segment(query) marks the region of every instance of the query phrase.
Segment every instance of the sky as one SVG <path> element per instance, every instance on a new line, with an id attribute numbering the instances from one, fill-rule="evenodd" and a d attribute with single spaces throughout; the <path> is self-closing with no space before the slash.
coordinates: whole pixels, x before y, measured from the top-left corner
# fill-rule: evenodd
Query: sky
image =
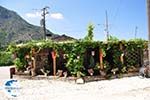
<path id="1" fill-rule="evenodd" d="M 47 6 L 51 7 L 48 10 L 49 14 L 47 14 L 46 19 L 46 28 L 53 32 L 53 33 L 60 34 L 60 35 L 65 34 L 78 39 L 83 38 L 87 35 L 87 28 L 89 23 L 93 23 L 95 28 L 94 29 L 94 40 L 106 40 L 106 31 L 105 33 L 106 25 L 106 12 L 107 10 L 108 20 L 108 24 L 109 34 L 116 37 L 120 39 L 124 39 L 128 40 L 130 39 L 137 38 L 148 39 L 147 18 L 146 4 L 146 0 L 0 0 L 0 5 L 16 12 L 28 22 L 35 25 L 40 26 L 41 13 L 41 9 L 46 6 Z"/>

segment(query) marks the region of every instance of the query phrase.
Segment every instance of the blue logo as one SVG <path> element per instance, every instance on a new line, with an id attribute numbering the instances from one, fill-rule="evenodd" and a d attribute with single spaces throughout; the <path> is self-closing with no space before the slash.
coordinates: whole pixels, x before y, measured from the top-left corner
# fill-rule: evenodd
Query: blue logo
<path id="1" fill-rule="evenodd" d="M 19 82 L 16 80 L 10 80 L 6 81 L 6 83 L 4 85 L 4 90 L 9 96 L 13 97 L 17 97 L 19 95 L 20 85 L 19 87 Z"/>

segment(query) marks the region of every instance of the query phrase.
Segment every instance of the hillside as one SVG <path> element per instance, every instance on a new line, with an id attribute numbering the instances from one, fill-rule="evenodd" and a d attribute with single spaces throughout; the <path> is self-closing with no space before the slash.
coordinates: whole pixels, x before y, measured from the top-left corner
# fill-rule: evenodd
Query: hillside
<path id="1" fill-rule="evenodd" d="M 19 43 L 31 40 L 38 40 L 42 39 L 44 35 L 43 30 L 41 27 L 32 25 L 30 24 L 22 18 L 15 12 L 7 9 L 1 6 L 0 7 L 0 44 L 2 45 L 7 44 L 11 42 Z M 50 37 L 51 36 L 55 41 L 55 37 L 59 38 L 59 35 L 55 34 L 48 30 L 47 31 L 47 35 L 48 33 Z M 67 37 L 66 35 L 66 39 L 67 41 Z"/>

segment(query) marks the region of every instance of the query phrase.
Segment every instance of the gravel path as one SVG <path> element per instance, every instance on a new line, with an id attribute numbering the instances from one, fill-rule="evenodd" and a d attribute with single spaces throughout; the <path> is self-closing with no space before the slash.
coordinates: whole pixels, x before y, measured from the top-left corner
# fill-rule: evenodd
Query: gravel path
<path id="1" fill-rule="evenodd" d="M 20 95 L 13 100 L 86 100 L 122 100 L 120 99 L 127 100 L 150 100 L 150 80 L 148 79 L 141 79 L 138 77 L 129 77 L 131 78 L 126 78 L 111 80 L 95 82 L 92 82 L 80 85 L 76 84 L 73 82 L 64 82 L 56 80 L 19 80 L 21 87 L 20 91 Z M 0 100 L 8 100 L 8 97 L 3 93 L 4 94 L 0 94 Z"/>
<path id="2" fill-rule="evenodd" d="M 48 79 L 40 80 L 36 80 L 20 79 L 18 80 L 20 84 L 21 88 L 20 90 L 20 94 L 18 97 L 11 99 L 8 97 L 6 95 L 1 89 L 0 92 L 0 100 L 150 100 L 150 79 L 145 79 L 147 78 L 142 79 L 138 77 L 129 77 L 127 78 L 117 79 L 111 80 L 107 80 L 103 81 L 93 82 L 82 84 L 75 84 L 75 82 L 67 82 L 56 80 Z"/>

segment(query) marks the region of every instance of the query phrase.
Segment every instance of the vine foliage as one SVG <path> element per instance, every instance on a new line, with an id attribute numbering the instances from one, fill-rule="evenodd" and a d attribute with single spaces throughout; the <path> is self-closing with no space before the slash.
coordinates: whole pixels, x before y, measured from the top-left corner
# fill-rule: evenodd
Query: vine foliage
<path id="1" fill-rule="evenodd" d="M 102 49 L 103 53 L 103 58 L 106 58 L 109 49 L 113 54 L 113 56 L 112 57 L 114 66 L 112 67 L 116 68 L 120 69 L 118 73 L 122 73 L 127 72 L 129 67 L 134 66 L 138 63 L 135 61 L 129 60 L 129 61 L 125 63 L 121 63 L 120 60 L 120 55 L 123 54 L 128 53 L 132 53 L 136 52 L 137 49 L 142 51 L 143 49 L 147 48 L 147 46 L 148 42 L 144 40 L 140 39 L 133 39 L 135 40 L 124 41 L 126 40 L 118 41 L 110 41 L 106 42 L 98 41 L 87 41 L 81 40 L 68 42 L 62 43 L 58 43 L 51 41 L 35 41 L 29 42 L 25 44 L 19 45 L 10 45 L 7 49 L 14 54 L 15 52 L 17 55 L 16 65 L 19 69 L 23 69 L 26 65 L 25 58 L 24 58 L 26 54 L 28 54 L 32 56 L 31 51 L 32 48 L 36 48 L 36 50 L 40 50 L 46 48 L 52 48 L 57 52 L 62 49 L 67 56 L 67 62 L 66 66 L 69 71 L 70 74 L 76 76 L 84 76 L 85 74 L 84 70 L 83 61 L 84 54 L 87 48 L 92 48 L 99 47 L 99 49 Z M 107 60 L 108 59 L 103 59 L 103 63 L 105 70 L 109 72 L 108 70 L 113 69 Z M 123 49 L 120 49 L 120 43 L 123 47 Z M 19 61 L 19 66 L 18 64 Z"/>

